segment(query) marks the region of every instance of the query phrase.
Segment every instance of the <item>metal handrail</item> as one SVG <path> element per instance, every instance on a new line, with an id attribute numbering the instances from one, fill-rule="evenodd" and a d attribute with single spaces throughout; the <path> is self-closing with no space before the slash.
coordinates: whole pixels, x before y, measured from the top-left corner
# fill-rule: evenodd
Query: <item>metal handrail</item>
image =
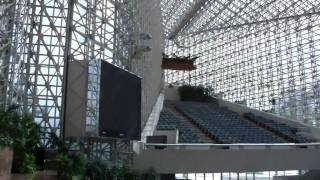
<path id="1" fill-rule="evenodd" d="M 266 149 L 279 148 L 283 147 L 292 148 L 307 148 L 311 147 L 320 148 L 320 142 L 315 142 L 317 143 L 272 143 L 274 144 L 266 143 L 249 143 L 229 144 L 220 144 L 206 143 L 202 143 L 186 144 L 188 143 L 180 144 L 162 144 L 152 143 L 142 144 L 144 145 L 144 149 L 146 149 L 149 147 L 169 147 L 175 149 L 183 149 L 202 148 L 207 148 L 212 149 L 216 148 L 219 149 L 223 148 L 230 149 L 234 148 L 243 149 L 255 147 L 260 149 L 261 148 Z"/>

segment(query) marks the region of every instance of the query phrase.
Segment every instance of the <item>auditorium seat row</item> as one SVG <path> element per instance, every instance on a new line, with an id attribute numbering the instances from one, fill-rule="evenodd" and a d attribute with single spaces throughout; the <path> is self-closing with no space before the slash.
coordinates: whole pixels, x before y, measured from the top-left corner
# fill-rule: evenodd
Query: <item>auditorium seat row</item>
<path id="1" fill-rule="evenodd" d="M 214 139 L 218 142 L 225 143 L 284 143 L 288 141 L 267 130 L 243 118 L 237 113 L 224 108 L 214 107 L 207 103 L 191 102 L 178 102 L 174 104 L 178 110 L 182 113 L 191 118 L 199 127 L 202 131 L 207 133 Z"/>
<path id="2" fill-rule="evenodd" d="M 165 107 L 161 113 L 157 128 L 159 130 L 172 130 L 179 129 L 179 143 L 202 143 L 201 137 L 202 136 L 196 133 L 200 131 L 194 131 L 195 126 L 199 128 L 200 130 L 214 141 L 218 143 L 224 143 L 226 144 L 237 143 L 302 143 L 315 142 L 315 140 L 305 137 L 299 132 L 299 128 L 295 127 L 256 115 L 252 113 L 247 113 L 242 117 L 236 112 L 207 103 L 193 102 L 175 102 L 174 107 L 183 115 L 188 119 L 177 116 Z M 187 119 L 194 124 L 186 123 Z"/>
<path id="3" fill-rule="evenodd" d="M 157 125 L 157 130 L 173 130 L 178 129 L 179 133 L 179 143 L 202 143 L 202 141 L 197 134 L 193 131 L 193 127 L 191 127 L 191 125 L 185 122 L 185 120 L 178 117 L 174 114 L 168 110 L 164 108 L 161 113 L 160 116 L 159 121 Z"/>
<path id="4" fill-rule="evenodd" d="M 292 127 L 286 124 L 277 122 L 271 119 L 268 119 L 261 116 L 258 116 L 252 113 L 247 113 L 243 115 L 245 116 L 244 117 L 257 124 L 257 125 L 267 129 L 284 138 L 291 142 L 298 143 L 306 143 L 316 141 L 311 139 L 305 137 L 300 134 L 299 133 L 299 129 L 295 127 Z"/>

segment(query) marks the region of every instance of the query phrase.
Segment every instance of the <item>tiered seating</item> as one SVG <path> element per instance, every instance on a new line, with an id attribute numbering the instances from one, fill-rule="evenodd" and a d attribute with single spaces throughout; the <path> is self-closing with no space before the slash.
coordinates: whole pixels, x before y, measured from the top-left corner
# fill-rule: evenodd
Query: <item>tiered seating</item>
<path id="1" fill-rule="evenodd" d="M 163 109 L 160 115 L 159 121 L 157 125 L 157 130 L 171 130 L 178 129 L 179 131 L 179 143 L 200 143 L 202 142 L 198 135 L 193 131 L 192 127 L 188 124 L 182 119 L 176 116 L 171 112 L 165 109 Z"/>
<path id="2" fill-rule="evenodd" d="M 315 141 L 307 138 L 305 137 L 304 137 L 298 133 L 298 128 L 292 127 L 286 124 L 280 123 L 273 120 L 269 119 L 250 113 L 247 113 L 243 116 L 246 118 L 260 126 L 265 128 L 279 135 L 292 142 L 299 143 L 306 143 Z"/>
<path id="3" fill-rule="evenodd" d="M 259 127 L 253 123 L 242 118 L 236 113 L 232 111 L 223 108 L 217 107 L 213 108 L 213 107 L 206 103 L 190 102 L 177 102 L 176 105 L 177 109 L 194 120 L 195 124 L 197 124 L 202 130 L 206 132 L 219 142 L 224 143 L 285 143 L 284 139 L 283 139 L 264 129 Z"/>

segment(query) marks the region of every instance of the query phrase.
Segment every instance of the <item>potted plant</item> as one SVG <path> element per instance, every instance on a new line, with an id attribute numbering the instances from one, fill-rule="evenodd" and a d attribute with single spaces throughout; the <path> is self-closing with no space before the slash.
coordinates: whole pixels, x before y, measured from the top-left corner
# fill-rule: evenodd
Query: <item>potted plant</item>
<path id="1" fill-rule="evenodd" d="M 11 147 L 13 143 L 13 142 L 12 138 L 8 137 L 9 136 L 0 135 L 0 173 L 0 179 L 7 180 L 11 179 L 10 178 L 12 163 L 13 155 L 13 151 Z"/>
<path id="2" fill-rule="evenodd" d="M 67 154 L 69 153 L 62 152 L 57 155 L 55 163 L 56 165 L 56 169 L 58 173 L 58 177 L 59 179 L 70 180 L 78 179 L 80 180 L 85 178 L 86 168 L 86 161 L 85 156 L 81 153 Z"/>

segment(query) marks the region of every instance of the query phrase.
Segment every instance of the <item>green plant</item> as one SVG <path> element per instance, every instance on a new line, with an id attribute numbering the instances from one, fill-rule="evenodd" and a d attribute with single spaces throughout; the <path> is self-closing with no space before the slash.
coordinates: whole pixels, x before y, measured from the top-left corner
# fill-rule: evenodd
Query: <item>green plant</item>
<path id="1" fill-rule="evenodd" d="M 193 101 L 208 102 L 213 101 L 212 94 L 213 96 L 213 90 L 211 87 L 195 86 L 187 85 L 185 85 L 178 88 L 178 89 L 181 101 Z"/>
<path id="2" fill-rule="evenodd" d="M 7 111 L 3 110 L 0 110 L 0 135 L 9 137 L 13 140 L 12 145 L 14 152 L 13 161 L 12 172 L 17 173 L 26 173 L 22 171 L 24 164 L 30 164 L 30 161 L 34 161 L 34 158 L 31 158 L 29 155 L 33 154 L 35 148 L 39 146 L 40 142 L 40 126 L 35 123 L 31 115 L 20 115 L 17 110 L 17 106 L 11 106 Z"/>
<path id="3" fill-rule="evenodd" d="M 106 172 L 108 168 L 108 167 L 107 163 L 99 159 L 92 159 L 94 160 L 89 160 L 86 165 L 86 169 L 87 173 L 86 173 L 91 179 L 98 180 L 103 180 L 107 179 L 107 175 Z"/>
<path id="4" fill-rule="evenodd" d="M 0 134 L 0 148 L 9 147 L 11 147 L 13 144 L 13 139 L 11 137 L 3 135 Z"/>
<path id="5" fill-rule="evenodd" d="M 71 157 L 73 164 L 72 162 L 72 167 L 73 173 L 74 175 L 79 176 L 84 178 L 85 177 L 86 167 L 86 159 L 83 153 L 78 153 L 76 154 L 71 154 L 70 159 Z"/>
<path id="6" fill-rule="evenodd" d="M 72 167 L 71 163 L 72 163 L 68 155 L 63 153 L 61 153 L 57 155 L 55 162 L 56 169 L 58 173 L 58 177 L 62 179 L 71 179 L 72 177 Z"/>
<path id="7" fill-rule="evenodd" d="M 24 159 L 20 168 L 20 173 L 26 174 L 30 175 L 28 177 L 28 179 L 34 179 L 36 174 L 37 168 L 35 162 L 35 156 L 31 154 L 27 154 L 26 152 Z"/>
<path id="8" fill-rule="evenodd" d="M 155 180 L 156 178 L 156 173 L 154 169 L 150 168 L 151 169 L 147 169 L 149 170 L 143 174 L 142 173 L 141 180 Z"/>
<path id="9" fill-rule="evenodd" d="M 142 175 L 136 172 L 131 171 L 127 168 L 123 167 L 112 167 L 111 169 L 107 169 L 105 172 L 106 175 L 105 176 L 106 178 L 104 179 L 111 180 L 115 179 L 120 180 L 142 180 Z"/>
<path id="10" fill-rule="evenodd" d="M 156 176 L 156 175 L 155 171 L 151 169 L 146 172 L 142 173 L 135 171 L 133 171 L 125 167 L 113 167 L 110 169 L 108 169 L 104 171 L 104 179 L 107 180 L 111 180 L 115 179 L 120 180 L 155 180 Z M 96 177 L 93 178 L 96 179 Z"/>
<path id="11" fill-rule="evenodd" d="M 111 169 L 111 165 L 106 161 L 103 161 L 99 159 L 95 159 L 93 160 L 89 160 L 87 163 L 86 168 L 87 172 L 86 174 L 90 179 L 99 180 L 111 180 L 115 179 L 122 180 L 139 180 L 141 179 L 141 175 L 137 172 L 131 171 L 127 168 L 121 167 L 122 168 L 116 167 L 112 167 Z"/>
<path id="12" fill-rule="evenodd" d="M 56 158 L 55 162 L 55 166 L 58 173 L 58 177 L 61 179 L 67 180 L 72 179 L 73 176 L 77 176 L 81 178 L 82 179 L 84 179 L 85 175 L 86 167 L 86 161 L 85 157 L 82 153 L 72 154 L 70 155 L 66 153 L 59 153 Z"/>
<path id="13" fill-rule="evenodd" d="M 24 161 L 29 160 L 29 161 L 32 159 L 26 159 L 29 157 L 25 155 L 28 154 L 32 154 L 37 146 L 39 146 L 40 142 L 40 127 L 35 123 L 34 122 L 30 115 L 25 115 L 18 119 L 16 119 L 12 118 L 15 120 L 14 124 L 16 127 L 12 129 L 12 133 L 14 136 L 14 150 L 13 167 L 13 171 L 17 173 L 24 173 L 26 172 L 22 172 L 20 167 L 23 166 Z M 35 159 L 32 160 L 35 161 Z"/>

